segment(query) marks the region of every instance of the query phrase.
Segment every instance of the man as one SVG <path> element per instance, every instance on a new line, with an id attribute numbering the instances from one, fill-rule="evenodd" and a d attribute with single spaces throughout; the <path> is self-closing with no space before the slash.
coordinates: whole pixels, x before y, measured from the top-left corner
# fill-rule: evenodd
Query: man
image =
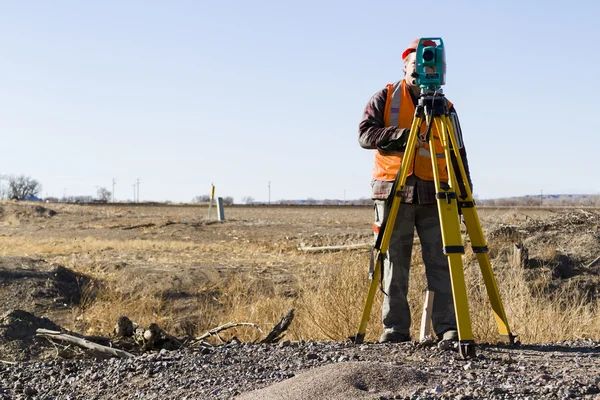
<path id="1" fill-rule="evenodd" d="M 383 274 L 385 295 L 383 303 L 382 318 L 384 331 L 379 342 L 409 342 L 411 317 L 407 299 L 411 256 L 415 227 L 420 238 L 428 288 L 435 293 L 432 314 L 433 329 L 441 341 L 458 341 L 448 262 L 444 254 L 435 193 L 435 187 L 429 145 L 420 139 L 417 143 L 414 163 L 410 167 L 388 250 L 383 263 Z M 417 38 L 402 54 L 405 78 L 386 87 L 374 95 L 366 106 L 362 120 L 359 125 L 359 142 L 362 148 L 375 150 L 375 166 L 373 170 L 372 193 L 375 209 L 375 221 L 373 225 L 376 236 L 386 213 L 386 202 L 399 169 L 406 146 L 420 91 L 413 74 L 416 70 L 416 58 Z M 449 102 L 451 117 L 469 185 L 472 187 L 466 154 L 456 112 Z M 436 129 L 432 128 L 431 134 L 437 139 L 435 143 L 441 185 L 447 188 L 446 160 L 441 156 L 443 149 Z M 426 46 L 435 46 L 435 42 L 425 41 Z M 426 124 L 422 123 L 421 134 L 426 131 Z"/>

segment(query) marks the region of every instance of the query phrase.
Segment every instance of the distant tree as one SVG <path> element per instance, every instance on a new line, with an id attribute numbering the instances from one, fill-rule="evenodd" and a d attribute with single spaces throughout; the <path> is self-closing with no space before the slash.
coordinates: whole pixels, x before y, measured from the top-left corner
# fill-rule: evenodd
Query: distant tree
<path id="1" fill-rule="evenodd" d="M 198 196 L 195 196 L 192 200 L 192 202 L 197 203 L 201 203 L 210 202 L 210 195 L 202 195 Z"/>
<path id="2" fill-rule="evenodd" d="M 245 196 L 240 200 L 245 204 L 249 204 L 253 203 L 255 199 L 253 197 L 249 196 Z"/>
<path id="3" fill-rule="evenodd" d="M 98 189 L 98 194 L 97 192 L 98 200 L 99 200 L 103 202 L 108 202 L 111 198 L 112 193 L 105 188 L 103 187 L 102 187 Z"/>
<path id="4" fill-rule="evenodd" d="M 13 176 L 9 177 L 9 197 L 15 199 L 22 200 L 30 196 L 36 196 L 40 192 L 42 188 L 40 183 L 36 180 L 28 176 L 21 175 L 17 177 Z"/>
<path id="5" fill-rule="evenodd" d="M 234 202 L 234 198 L 230 196 L 228 196 L 223 198 L 223 204 L 226 205 L 232 205 Z"/>

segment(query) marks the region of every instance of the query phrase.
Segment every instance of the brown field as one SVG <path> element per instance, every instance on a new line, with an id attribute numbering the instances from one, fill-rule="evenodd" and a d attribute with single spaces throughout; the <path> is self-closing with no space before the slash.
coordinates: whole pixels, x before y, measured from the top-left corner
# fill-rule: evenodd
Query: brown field
<path id="1" fill-rule="evenodd" d="M 356 333 L 369 283 L 367 277 L 369 250 L 308 253 L 297 250 L 301 243 L 310 246 L 335 245 L 372 242 L 372 209 L 368 207 L 249 207 L 235 206 L 226 208 L 226 223 L 207 218 L 207 206 L 143 205 L 85 205 L 0 202 L 0 295 L 3 311 L 18 308 L 46 316 L 68 329 L 87 334 L 110 334 L 119 315 L 126 315 L 143 326 L 155 322 L 173 334 L 198 334 L 226 322 L 254 322 L 267 331 L 292 307 L 296 309 L 296 318 L 288 333 L 289 339 L 341 341 Z M 600 255 L 600 213 L 595 209 L 481 208 L 479 214 L 489 243 L 491 260 L 512 330 L 524 344 L 600 336 L 600 314 L 598 306 L 599 266 L 588 264 Z M 464 258 L 473 332 L 477 341 L 497 341 L 497 332 L 476 260 L 468 247 Z M 413 336 L 417 337 L 423 297 L 426 288 L 419 246 L 416 239 L 411 275 L 410 300 L 413 311 Z M 375 340 L 381 332 L 380 321 L 381 293 L 374 304 L 366 340 Z M 529 263 L 524 267 L 511 263 L 513 249 L 516 242 L 523 242 L 529 250 Z M 224 337 L 235 335 L 242 340 L 252 340 L 265 335 L 250 327 L 225 332 Z"/>

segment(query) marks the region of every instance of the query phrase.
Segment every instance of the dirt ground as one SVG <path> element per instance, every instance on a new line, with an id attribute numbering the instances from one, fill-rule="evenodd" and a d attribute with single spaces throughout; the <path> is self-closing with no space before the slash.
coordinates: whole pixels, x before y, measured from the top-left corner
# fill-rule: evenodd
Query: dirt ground
<path id="1" fill-rule="evenodd" d="M 268 207 L 234 206 L 225 208 L 226 222 L 216 222 L 216 209 L 209 220 L 207 206 L 149 205 L 90 205 L 14 202 L 0 202 L 0 293 L 2 314 L 18 309 L 46 318 L 61 326 L 75 330 L 83 328 L 82 305 L 88 306 L 95 300 L 94 293 L 104 276 L 125 296 L 138 295 L 157 290 L 164 294 L 163 300 L 183 316 L 174 330 L 181 332 L 191 329 L 184 316 L 191 314 L 198 303 L 197 289 L 241 272 L 272 286 L 274 291 L 292 296 L 299 280 L 319 268 L 319 258 L 297 250 L 300 245 L 317 246 L 370 243 L 372 239 L 371 224 L 373 213 L 371 207 Z M 535 268 L 543 265 L 546 272 L 559 282 L 566 279 L 581 281 L 581 287 L 592 297 L 598 297 L 600 265 L 589 265 L 600 253 L 600 214 L 594 209 L 552 209 L 480 208 L 479 213 L 488 240 L 525 243 L 530 249 L 528 262 L 535 275 L 539 275 Z M 5 354 L 1 357 L 27 359 L 30 355 Z M 106 334 L 107 326 L 86 332 Z"/>

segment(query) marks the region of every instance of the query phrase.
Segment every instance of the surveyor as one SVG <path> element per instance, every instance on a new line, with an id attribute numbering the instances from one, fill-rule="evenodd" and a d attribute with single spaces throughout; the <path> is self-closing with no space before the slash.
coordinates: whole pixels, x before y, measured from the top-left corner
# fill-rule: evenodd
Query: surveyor
<path id="1" fill-rule="evenodd" d="M 414 163 L 410 165 L 388 250 L 383 261 L 384 296 L 382 311 L 383 332 L 379 342 L 402 342 L 411 340 L 410 334 L 411 316 L 407 300 L 411 259 L 415 227 L 421 244 L 423 261 L 425 265 L 428 290 L 435 292 L 431 318 L 434 331 L 441 342 L 458 340 L 448 262 L 443 250 L 441 231 L 436 200 L 436 192 L 429 146 L 420 135 L 416 146 Z M 399 170 L 408 139 L 415 110 L 421 91 L 416 82 L 416 50 L 419 42 L 417 38 L 402 54 L 404 65 L 404 79 L 388 85 L 373 95 L 365 108 L 363 117 L 359 125 L 359 142 L 362 148 L 375 150 L 375 162 L 371 184 L 375 215 L 374 230 L 376 236 L 386 213 L 386 206 L 394 181 Z M 449 101 L 450 115 L 469 185 L 472 187 L 466 154 L 456 111 Z M 446 189 L 448 178 L 445 159 L 440 159 L 440 185 Z M 444 153 L 436 130 L 433 126 L 432 131 L 436 145 L 436 154 Z M 424 41 L 423 46 L 436 46 L 434 41 Z M 421 135 L 426 131 L 425 121 L 421 129 Z"/>

